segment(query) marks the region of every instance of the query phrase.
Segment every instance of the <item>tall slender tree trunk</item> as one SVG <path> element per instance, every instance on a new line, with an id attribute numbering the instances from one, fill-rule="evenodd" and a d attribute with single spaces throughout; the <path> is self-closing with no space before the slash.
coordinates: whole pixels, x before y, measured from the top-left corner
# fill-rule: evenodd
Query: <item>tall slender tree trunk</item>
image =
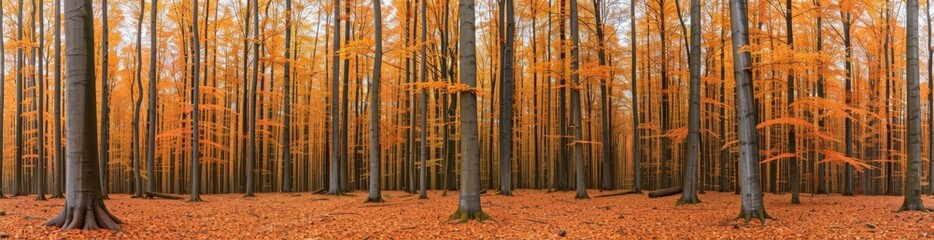
<path id="1" fill-rule="evenodd" d="M 427 90 L 422 87 L 420 97 L 420 112 L 421 118 L 420 129 L 421 127 L 420 154 L 419 189 L 419 199 L 427 199 L 427 166 L 428 150 L 427 133 L 428 135 L 427 120 L 428 117 L 427 112 Z M 421 39 L 420 43 L 421 47 L 421 55 L 420 78 L 422 83 L 427 83 L 427 16 L 427 0 L 421 0 L 421 18 L 422 22 L 421 31 Z"/>
<path id="2" fill-rule="evenodd" d="M 614 146 L 611 140 L 610 127 L 612 123 L 610 121 L 609 97 L 607 94 L 608 85 L 610 85 L 609 79 L 601 79 L 600 95 L 601 101 L 601 108 L 602 146 L 603 154 L 601 162 L 601 190 L 609 190 L 614 188 L 615 178 L 613 174 L 613 160 L 612 153 Z M 601 13 L 603 7 L 601 0 L 593 0 L 594 15 L 597 40 L 598 42 L 598 63 L 600 67 L 607 66 L 607 56 L 605 46 L 605 39 L 603 19 Z"/>
<path id="3" fill-rule="evenodd" d="M 200 84 L 200 58 L 201 52 L 198 25 L 198 0 L 192 0 L 192 40 L 193 44 L 192 53 L 193 57 L 192 70 L 192 95 L 191 99 L 192 103 L 192 140 L 191 192 L 191 202 L 197 202 L 201 201 L 200 196 L 200 132 L 199 126 L 200 118 L 200 111 L 199 104 L 201 100 L 201 96 L 199 92 Z"/>
<path id="4" fill-rule="evenodd" d="M 929 129 L 929 159 L 934 159 L 934 91 L 929 91 L 929 95 L 928 97 L 929 103 L 928 107 L 929 113 L 928 123 Z M 928 89 L 934 89 L 934 60 L 934 48 L 927 48 L 928 54 Z M 932 3 L 928 0 L 926 3 L 927 29 L 928 35 L 928 45 L 932 45 L 932 23 L 932 17 L 930 8 Z M 929 163 L 928 181 L 928 195 L 934 195 L 934 164 Z"/>
<path id="5" fill-rule="evenodd" d="M 146 156 L 147 160 L 147 191 L 152 192 L 156 192 L 155 183 L 156 170 L 155 169 L 155 154 L 156 128 L 157 114 L 156 107 L 157 89 L 156 62 L 158 61 L 157 54 L 158 49 L 157 40 L 157 0 L 152 0 L 151 6 L 150 29 L 150 54 L 149 85 L 148 113 L 147 150 Z"/>
<path id="6" fill-rule="evenodd" d="M 291 46 L 292 20 L 292 0 L 286 0 L 286 11 L 285 56 L 286 60 L 284 66 L 284 78 L 283 101 L 284 111 L 283 120 L 282 141 L 283 167 L 282 192 L 292 192 L 292 169 L 291 136 L 291 119 L 292 115 L 291 98 L 291 81 L 290 76 L 292 72 L 291 64 L 292 58 Z"/>
<path id="7" fill-rule="evenodd" d="M 332 88 L 331 95 L 331 136 L 330 140 L 331 146 L 329 177 L 329 187 L 328 194 L 339 195 L 342 193 L 339 182 L 340 162 L 340 133 L 339 129 L 340 123 L 339 91 L 340 87 L 340 23 L 341 19 L 340 14 L 340 0 L 334 0 L 332 8 L 333 14 L 333 37 L 331 72 L 332 76 L 331 81 Z M 253 22 L 257 25 L 258 20 Z M 255 5 L 257 0 L 254 0 Z"/>
<path id="8" fill-rule="evenodd" d="M 122 231 L 119 225 L 120 221 L 107 210 L 102 197 L 97 151 L 97 135 L 95 94 L 94 50 L 93 9 L 90 0 L 65 1 L 66 16 L 67 72 L 67 104 L 68 114 L 67 132 L 68 158 L 66 195 L 68 196 L 60 214 L 45 224 L 65 229 L 84 229 L 88 230 L 102 228 L 118 231 Z"/>
<path id="9" fill-rule="evenodd" d="M 374 39 L 375 47 L 374 52 L 373 73 L 370 84 L 370 119 L 369 126 L 370 130 L 369 141 L 370 144 L 369 149 L 370 172 L 369 177 L 369 193 L 366 202 L 382 202 L 381 191 L 381 169 L 380 128 L 379 123 L 380 117 L 380 87 L 381 75 L 382 55 L 383 51 L 382 44 L 382 32 L 381 5 L 380 0 L 373 0 L 374 22 Z"/>
<path id="10" fill-rule="evenodd" d="M 45 66 L 44 63 L 43 51 L 45 43 L 44 30 L 44 5 L 43 1 L 36 1 L 37 6 L 39 15 L 38 21 L 39 23 L 39 31 L 38 35 L 39 43 L 37 58 L 37 62 L 38 70 L 35 74 L 38 80 L 37 99 L 37 140 L 38 158 L 36 164 L 37 172 L 36 176 L 37 196 L 37 200 L 43 201 L 46 200 L 45 194 L 46 176 L 46 156 L 45 133 L 45 99 L 44 94 L 46 86 L 45 72 L 43 70 Z"/>
<path id="11" fill-rule="evenodd" d="M 700 71 L 701 49 L 701 33 L 700 0 L 691 0 L 690 7 L 691 21 L 689 62 L 690 82 L 689 102 L 687 160 L 684 169 L 682 197 L 677 202 L 678 205 L 683 204 L 691 204 L 700 202 L 697 197 L 697 186 L 698 164 L 700 153 L 700 93 L 701 75 Z"/>
<path id="12" fill-rule="evenodd" d="M 638 93 L 639 87 L 638 88 L 637 62 L 636 21 L 635 9 L 636 0 L 630 0 L 630 50 L 631 54 L 630 71 L 630 76 L 632 96 L 631 102 L 632 128 L 632 141 L 633 151 L 632 155 L 633 159 L 633 191 L 636 193 L 641 193 L 642 186 L 641 167 L 641 154 L 640 133 L 639 126 L 640 122 L 638 101 L 639 97 Z"/>
<path id="13" fill-rule="evenodd" d="M 246 164 L 246 184 L 244 197 L 254 197 L 254 165 L 256 154 L 256 114 L 258 74 L 259 66 L 259 18 L 259 13 L 258 0 L 252 0 L 253 22 L 253 42 L 252 46 L 253 50 L 252 75 L 252 81 L 249 94 L 250 101 L 248 110 L 249 114 L 248 129 L 248 142 L 246 146 L 247 155 Z"/>
<path id="14" fill-rule="evenodd" d="M 463 0 L 459 2 L 458 14 L 459 44 L 459 72 L 461 83 L 472 89 L 460 92 L 461 120 L 461 182 L 458 209 L 448 218 L 465 222 L 472 219 L 481 221 L 492 218 L 482 211 L 480 199 L 480 158 L 477 119 L 476 94 L 475 90 L 477 75 L 476 44 L 475 5 L 474 0 Z"/>
<path id="15" fill-rule="evenodd" d="M 512 196 L 512 148 L 513 118 L 514 78 L 515 80 L 514 66 L 515 58 L 514 54 L 515 28 L 515 11 L 514 0 L 503 0 L 500 11 L 504 11 L 504 18 L 502 22 L 505 27 L 504 32 L 504 38 L 501 56 L 502 60 L 501 64 L 502 82 L 500 93 L 501 100 L 499 125 L 500 123 L 500 140 L 499 144 L 500 148 L 500 195 Z"/>
<path id="16" fill-rule="evenodd" d="M 845 101 L 847 106 L 851 106 L 853 97 L 852 86 L 852 79 L 853 75 L 852 70 L 852 50 L 850 33 L 851 35 L 851 14 L 848 12 L 841 12 L 841 16 L 843 20 L 843 32 L 845 55 L 844 65 L 845 73 L 845 88 L 846 94 Z M 848 116 L 845 121 L 845 134 L 846 156 L 849 157 L 853 157 L 853 145 L 852 120 Z M 845 169 L 845 186 L 843 196 L 853 196 L 853 166 L 850 164 L 846 164 Z M 847 113 L 849 114 L 852 112 L 847 109 Z"/>
<path id="17" fill-rule="evenodd" d="M 766 219 L 770 218 L 765 211 L 760 183 L 759 158 L 756 130 L 757 121 L 752 81 L 751 62 L 751 54 L 743 49 L 749 45 L 747 2 L 743 0 L 735 0 L 730 3 L 730 17 L 732 33 L 734 72 L 734 78 L 736 82 L 736 104 L 740 153 L 739 170 L 742 187 L 742 203 L 740 213 L 738 217 L 743 218 L 748 222 L 751 218 L 759 218 L 763 225 Z"/>
<path id="18" fill-rule="evenodd" d="M 107 0 L 102 0 L 101 5 L 102 16 L 101 57 L 101 123 L 100 121 L 101 128 L 100 132 L 101 136 L 100 143 L 100 182 L 102 186 L 101 192 L 104 199 L 109 199 L 108 195 L 109 189 L 109 158 L 110 136 L 110 106 L 109 102 L 110 98 L 109 87 L 109 65 L 108 61 L 109 51 L 108 39 L 109 39 L 108 5 Z"/>
<path id="19" fill-rule="evenodd" d="M 907 119 L 908 145 L 907 152 L 908 158 L 905 176 L 904 199 L 903 204 L 899 211 L 929 211 L 923 207 L 923 201 L 921 197 L 921 183 L 922 129 L 921 117 L 919 71 L 919 56 L 918 17 L 919 7 L 918 0 L 908 0 L 907 9 L 906 31 L 907 69 Z"/>
<path id="20" fill-rule="evenodd" d="M 14 167 L 14 184 L 13 195 L 18 196 L 25 195 L 23 183 L 23 174 L 22 170 L 23 166 L 23 138 L 24 132 L 23 121 L 23 106 L 24 76 L 23 72 L 24 64 L 24 56 L 23 47 L 17 47 L 16 74 L 16 91 L 15 96 L 16 100 L 15 120 L 15 127 L 16 125 L 15 136 Z M 17 29 L 17 38 L 19 42 L 23 42 L 23 13 L 24 5 L 23 0 L 18 0 Z"/>
<path id="21" fill-rule="evenodd" d="M 586 175 L 583 156 L 583 147 L 584 141 L 582 132 L 580 87 L 580 76 L 579 72 L 580 66 L 580 45 L 579 22 L 578 5 L 576 1 L 572 1 L 570 5 L 570 30 L 572 39 L 571 54 L 571 78 L 572 82 L 571 89 L 571 127 L 573 131 L 575 141 L 573 145 L 575 163 L 576 191 L 575 199 L 587 199 L 589 197 L 586 191 Z"/>
<path id="22" fill-rule="evenodd" d="M 820 54 L 824 53 L 823 52 L 822 18 L 822 9 L 820 5 L 820 0 L 813 0 L 818 10 L 817 12 L 816 27 L 817 27 L 816 40 L 816 51 Z M 819 163 L 824 156 L 818 152 L 816 161 L 818 165 L 817 180 L 817 187 L 816 194 L 826 194 L 825 173 L 826 164 Z M 824 66 L 822 61 L 818 60 L 817 81 L 816 86 L 818 98 L 822 99 L 825 97 L 823 72 Z M 821 117 L 818 121 L 818 128 L 822 130 L 824 126 L 824 121 Z M 817 139 L 816 150 L 820 149 L 822 146 L 822 139 Z M 822 115 L 822 111 L 818 111 L 818 116 Z"/>
<path id="23" fill-rule="evenodd" d="M 796 134 L 796 129 L 794 125 L 789 125 L 790 129 L 787 134 L 788 153 L 795 154 L 789 160 L 790 169 L 789 178 L 790 183 L 788 184 L 791 195 L 791 204 L 800 204 L 799 193 L 799 173 L 795 132 Z M 790 117 L 794 117 L 795 113 L 792 105 L 795 100 L 795 76 L 794 67 L 790 66 L 788 71 L 787 80 L 787 108 L 786 116 Z M 790 50 L 794 50 L 793 8 L 792 4 L 792 0 L 786 0 L 785 22 L 786 28 L 786 40 Z"/>
<path id="24" fill-rule="evenodd" d="M 54 180 L 52 194 L 52 198 L 64 198 L 63 194 L 65 189 L 64 169 L 65 165 L 64 158 L 64 150 L 62 144 L 62 124 L 61 107 L 62 98 L 61 67 L 62 63 L 61 58 L 61 0 L 54 1 L 54 19 L 55 23 L 54 32 L 54 64 L 55 62 L 54 76 L 53 119 L 53 140 L 55 163 Z M 0 72 L 5 70 L 2 63 L 0 63 Z M 0 99 L 3 99 L 3 90 L 0 90 Z M 0 187 L 0 198 L 2 198 L 2 187 Z M 2 27 L 0 27 L 0 35 L 2 35 Z M 0 127 L 4 124 L 0 121 Z M 0 52 L 3 52 L 2 46 Z M 3 11 L 0 11 L 1 16 Z M 1 146 L 3 141 L 0 141 Z M 1 160 L 3 155 L 0 155 Z M 0 171 L 1 176 L 3 171 Z"/>
<path id="25" fill-rule="evenodd" d="M 3 162 L 5 161 L 0 160 L 0 199 L 6 198 L 3 191 L 3 185 L 2 181 L 3 171 Z M 6 74 L 5 61 L 0 61 L 0 79 L 5 79 Z M 0 84 L 4 87 L 0 87 L 0 99 L 5 99 L 5 84 Z M 4 126 L 5 118 L 0 116 L 0 132 L 4 132 Z M 0 55 L 5 56 L 5 51 L 4 44 L 0 44 Z M 58 174 L 56 174 L 56 188 L 54 189 L 59 189 L 61 181 L 59 181 Z M 6 109 L 6 104 L 0 104 L 0 112 L 4 112 Z M 0 36 L 4 36 L 4 31 L 3 24 L 0 24 Z M 0 146 L 3 146 L 4 142 L 3 137 L 0 137 Z M 0 16 L 4 16 L 4 12 L 1 6 L 0 9 Z M 0 159 L 4 159 L 3 151 L 0 151 Z M 59 49 L 60 44 L 56 43 L 56 49 Z M 59 65 L 56 57 L 56 67 L 60 66 Z M 58 171 L 62 169 L 57 166 L 56 170 Z M 56 7 L 56 12 L 58 12 L 58 7 Z M 57 58 L 61 55 L 56 55 Z M 61 196 L 60 193 L 56 196 Z M 56 23 L 57 28 L 59 24 Z M 58 36 L 57 32 L 55 36 Z M 60 39 L 56 37 L 56 40 Z M 60 73 L 57 70 L 56 73 Z M 53 190 L 55 192 L 61 192 L 57 191 Z M 55 195 L 53 192 L 53 198 Z"/>
<path id="26" fill-rule="evenodd" d="M 140 114 L 143 96 L 142 77 L 142 26 L 145 10 L 145 0 L 140 0 L 140 13 L 137 25 L 136 59 L 136 65 L 135 74 L 137 97 L 135 100 L 133 122 L 132 121 L 133 129 L 132 150 L 133 154 L 134 190 L 134 197 L 143 197 L 142 180 L 140 171 L 141 157 L 140 147 L 141 143 L 140 134 Z"/>

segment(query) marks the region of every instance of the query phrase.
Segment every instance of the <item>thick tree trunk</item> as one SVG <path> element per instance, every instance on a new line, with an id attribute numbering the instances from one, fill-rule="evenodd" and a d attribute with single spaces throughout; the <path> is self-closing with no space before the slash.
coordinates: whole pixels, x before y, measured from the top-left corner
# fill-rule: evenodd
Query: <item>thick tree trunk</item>
<path id="1" fill-rule="evenodd" d="M 103 203 L 98 165 L 96 112 L 95 99 L 96 92 L 95 88 L 93 28 L 93 8 L 90 0 L 65 1 L 65 10 L 67 49 L 66 61 L 67 67 L 67 101 L 68 116 L 67 131 L 68 159 L 66 192 L 68 197 L 61 213 L 45 225 L 60 227 L 64 229 L 84 229 L 89 230 L 103 228 L 118 231 L 122 231 L 119 225 L 120 221 L 109 212 Z"/>
<path id="2" fill-rule="evenodd" d="M 691 0 L 690 7 L 691 16 L 690 47 L 689 61 L 690 81 L 689 103 L 688 124 L 688 131 L 687 160 L 684 169 L 683 184 L 684 190 L 681 197 L 677 202 L 678 205 L 683 204 L 691 204 L 700 202 L 697 197 L 697 186 L 698 164 L 700 153 L 700 83 L 701 37 L 700 0 Z"/>
<path id="3" fill-rule="evenodd" d="M 908 147 L 907 151 L 908 159 L 905 175 L 905 195 L 903 204 L 899 211 L 913 210 L 922 211 L 929 211 L 923 207 L 923 201 L 921 197 L 921 169 L 922 143 L 920 99 L 919 66 L 918 16 L 919 8 L 918 0 L 908 0 L 907 9 L 906 31 L 907 49 L 907 117 Z"/>
<path id="4" fill-rule="evenodd" d="M 459 70 L 461 83 L 472 89 L 460 93 L 461 116 L 460 120 L 461 128 L 461 178 L 461 182 L 458 208 L 448 219 L 465 222 L 471 219 L 481 221 L 492 218 L 482 211 L 480 199 L 480 166 L 477 121 L 476 93 L 473 88 L 476 87 L 477 72 L 476 45 L 475 4 L 473 0 L 461 0 L 459 4 L 458 15 L 459 43 Z"/>
<path id="5" fill-rule="evenodd" d="M 369 149 L 369 159 L 370 163 L 369 178 L 369 193 L 366 202 L 382 202 L 381 191 L 381 163 L 380 140 L 380 128 L 379 124 L 380 116 L 380 87 L 381 75 L 382 55 L 383 51 L 382 44 L 382 32 L 381 5 L 380 0 L 373 0 L 374 22 L 374 54 L 373 73 L 370 84 L 370 117 L 369 128 L 370 132 L 369 139 L 370 144 Z"/>
<path id="6" fill-rule="evenodd" d="M 572 82 L 571 89 L 571 127 L 573 131 L 575 141 L 573 145 L 575 163 L 576 191 L 575 199 L 587 199 L 589 197 L 586 191 L 586 175 L 583 156 L 583 147 L 584 141 L 582 133 L 580 88 L 580 76 L 579 72 L 580 66 L 580 47 L 579 20 L 578 9 L 576 1 L 572 1 L 570 5 L 570 30 L 572 39 L 571 54 L 571 78 Z"/>
<path id="7" fill-rule="evenodd" d="M 746 0 L 736 0 L 731 2 L 730 12 L 733 46 L 734 78 L 736 82 L 736 103 L 740 153 L 739 170 L 742 187 L 742 207 L 738 217 L 743 218 L 748 222 L 753 217 L 760 219 L 763 224 L 768 217 L 764 207 L 760 183 L 759 158 L 756 130 L 757 123 L 751 69 L 751 54 L 747 51 L 742 50 L 749 45 L 747 6 Z"/>

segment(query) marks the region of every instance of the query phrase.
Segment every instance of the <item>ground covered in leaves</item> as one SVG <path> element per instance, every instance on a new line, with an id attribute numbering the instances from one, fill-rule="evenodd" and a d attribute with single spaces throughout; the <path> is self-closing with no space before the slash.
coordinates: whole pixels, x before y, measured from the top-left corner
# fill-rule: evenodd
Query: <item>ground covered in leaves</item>
<path id="1" fill-rule="evenodd" d="M 652 199 L 641 193 L 574 201 L 574 192 L 547 192 L 536 190 L 517 190 L 512 197 L 487 194 L 482 195 L 483 210 L 495 220 L 462 224 L 448 222 L 447 217 L 456 210 L 457 192 L 442 196 L 440 191 L 430 191 L 428 200 L 419 200 L 417 196 L 395 191 L 384 192 L 385 203 L 364 203 L 366 192 L 355 192 L 347 196 L 314 195 L 309 193 L 277 193 L 259 194 L 254 198 L 244 198 L 237 194 L 202 195 L 204 202 L 194 203 L 177 200 L 160 200 L 132 199 L 127 195 L 113 195 L 105 202 L 110 210 L 127 223 L 122 225 L 125 232 L 97 231 L 65 231 L 41 225 L 57 214 L 63 206 L 63 200 L 35 201 L 34 196 L 0 199 L 0 235 L 16 239 L 51 238 L 214 239 L 397 239 L 479 238 L 540 239 L 569 238 L 573 239 L 622 238 L 628 239 L 737 238 L 858 238 L 897 239 L 934 237 L 934 213 L 906 212 L 896 214 L 903 197 L 889 196 L 868 196 L 844 197 L 836 195 L 802 196 L 800 205 L 789 205 L 789 196 L 768 194 L 764 197 L 768 213 L 776 219 L 767 221 L 766 225 L 734 219 L 740 207 L 740 197 L 731 193 L 709 193 L 700 195 L 701 204 L 674 206 L 678 196 Z M 934 206 L 931 197 L 924 197 L 929 207 Z M 614 193 L 591 191 L 591 196 Z"/>

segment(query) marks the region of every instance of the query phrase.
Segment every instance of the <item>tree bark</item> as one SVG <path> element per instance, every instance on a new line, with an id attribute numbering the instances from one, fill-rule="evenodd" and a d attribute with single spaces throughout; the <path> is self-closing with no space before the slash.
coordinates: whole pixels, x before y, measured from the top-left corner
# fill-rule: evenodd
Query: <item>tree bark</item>
<path id="1" fill-rule="evenodd" d="M 573 131 L 574 137 L 573 149 L 575 162 L 576 192 L 575 199 L 588 199 L 589 197 L 586 191 L 586 183 L 583 153 L 583 147 L 584 141 L 582 133 L 580 87 L 580 76 L 579 72 L 580 66 L 580 43 L 579 24 L 578 5 L 576 1 L 570 2 L 570 30 L 572 39 L 571 54 L 571 79 L 572 81 L 570 98 L 571 106 L 571 127 Z"/>
<path id="2" fill-rule="evenodd" d="M 922 127 L 921 118 L 919 72 L 919 58 L 918 17 L 919 7 L 918 0 L 908 0 L 906 16 L 907 15 L 906 25 L 907 55 L 907 117 L 908 146 L 907 150 L 908 160 L 905 175 L 905 192 L 903 204 L 899 211 L 929 211 L 923 207 L 923 201 L 921 197 L 921 178 L 922 134 L 921 129 Z"/>
<path id="3" fill-rule="evenodd" d="M 689 61 L 690 83 L 688 125 L 688 131 L 687 160 L 684 169 L 683 184 L 684 190 L 681 197 L 677 202 L 678 205 L 683 204 L 691 204 L 700 202 L 697 197 L 697 187 L 698 161 L 700 153 L 700 86 L 701 35 L 700 0 L 691 0 L 690 7 L 691 16 L 690 47 Z"/>
<path id="4" fill-rule="evenodd" d="M 379 123 L 380 117 L 380 90 L 381 72 L 383 48 L 382 47 L 382 32 L 381 5 L 380 0 L 373 0 L 374 22 L 374 54 L 373 71 L 370 86 L 370 120 L 369 125 L 370 131 L 369 140 L 370 144 L 369 149 L 370 172 L 369 177 L 369 193 L 366 202 L 382 202 L 381 191 L 381 163 L 380 140 L 380 128 Z"/>
<path id="5" fill-rule="evenodd" d="M 14 182 L 13 195 L 18 196 L 25 195 L 23 183 L 23 153 L 24 141 L 23 137 L 24 133 L 23 122 L 23 102 L 24 76 L 23 72 L 24 62 L 24 55 L 22 47 L 17 47 L 16 74 L 16 84 L 15 103 L 16 107 L 15 112 L 15 137 L 14 164 Z M 24 5 L 23 0 L 18 0 L 17 29 L 17 38 L 19 42 L 23 42 L 23 13 Z"/>
<path id="6" fill-rule="evenodd" d="M 141 156 L 140 147 L 141 143 L 140 138 L 140 113 L 143 96 L 142 77 L 141 73 L 142 67 L 142 26 L 145 10 L 145 0 L 140 0 L 140 13 L 137 25 L 136 59 L 135 80 L 136 90 L 138 94 L 134 104 L 134 114 L 132 123 L 133 133 L 132 146 L 134 180 L 133 185 L 134 197 L 143 197 L 142 180 L 140 170 Z"/>
<path id="7" fill-rule="evenodd" d="M 147 146 L 147 191 L 152 192 L 156 192 L 155 185 L 155 150 L 156 132 L 157 110 L 156 112 L 157 84 L 156 67 L 158 46 L 157 43 L 157 30 L 156 26 L 157 18 L 157 0 L 152 0 L 150 20 L 150 58 L 149 81 L 148 117 Z"/>
<path id="8" fill-rule="evenodd" d="M 329 187 L 328 194 L 339 195 L 342 193 L 339 182 L 340 162 L 340 134 L 339 130 L 340 122 L 340 110 L 339 106 L 340 102 L 339 90 L 340 86 L 340 23 L 341 19 L 340 14 L 340 0 L 334 0 L 332 8 L 333 14 L 333 37 L 331 72 L 332 76 L 331 81 L 331 125 L 330 152 Z M 258 21 L 254 20 L 254 24 L 258 25 Z M 256 0 L 254 0 L 254 5 L 256 4 Z M 256 75 L 254 69 L 254 76 Z"/>
<path id="9" fill-rule="evenodd" d="M 81 229 L 90 230 L 102 228 L 118 231 L 122 231 L 119 225 L 120 221 L 109 212 L 103 202 L 98 164 L 96 112 L 95 99 L 96 92 L 95 87 L 93 25 L 93 8 L 90 0 L 65 1 L 66 36 L 67 52 L 66 58 L 67 72 L 67 130 L 68 159 L 66 192 L 68 197 L 61 213 L 45 224 L 66 229 Z"/>
<path id="10" fill-rule="evenodd" d="M 192 68 L 192 112 L 191 116 L 192 126 L 192 137 L 191 184 L 191 202 L 197 202 L 201 201 L 200 196 L 200 131 L 199 125 L 200 119 L 200 110 L 199 105 L 201 98 L 199 90 L 201 85 L 200 80 L 200 54 L 200 43 L 198 27 L 198 0 L 192 0 L 192 40 L 193 44 L 192 53 L 193 57 Z"/>
<path id="11" fill-rule="evenodd" d="M 284 108 L 282 138 L 282 152 L 283 156 L 282 165 L 283 167 L 282 192 L 292 192 L 292 169 L 291 136 L 291 119 L 292 115 L 291 98 L 291 83 L 290 75 L 292 71 L 291 65 L 292 57 L 291 49 L 292 17 L 292 4 L 291 0 L 286 0 L 285 20 L 286 24 L 285 41 L 285 56 L 286 60 L 284 64 L 284 73 L 283 104 Z"/>
<path id="12" fill-rule="evenodd" d="M 45 43 L 44 30 L 44 5 L 43 1 L 38 1 L 33 3 L 37 5 L 39 16 L 39 31 L 38 35 L 39 43 L 37 58 L 37 62 L 38 70 L 35 74 L 38 80 L 37 93 L 37 132 L 38 130 L 37 139 L 38 161 L 36 162 L 37 174 L 36 173 L 37 200 L 43 201 L 46 200 L 45 194 L 46 176 L 46 165 L 45 124 L 45 94 L 46 82 L 43 62 L 44 58 L 43 51 Z"/>
<path id="13" fill-rule="evenodd" d="M 108 61 L 109 51 L 109 45 L 108 41 L 109 37 L 108 6 L 108 0 L 102 0 L 101 5 L 102 16 L 101 57 L 101 111 L 101 128 L 100 132 L 101 136 L 100 143 L 100 182 L 102 185 L 101 191 L 104 199 L 109 199 L 108 195 L 109 189 L 109 169 L 110 125 L 110 106 L 109 102 L 110 98 L 109 87 L 109 65 Z"/>
<path id="14" fill-rule="evenodd" d="M 771 218 L 767 214 L 764 207 L 760 183 L 759 160 L 758 146 L 756 134 L 756 128 L 757 122 L 753 88 L 752 84 L 751 59 L 750 53 L 742 49 L 749 46 L 747 7 L 746 0 L 731 1 L 730 14 L 733 45 L 734 78 L 736 82 L 736 104 L 740 153 L 739 170 L 742 183 L 742 204 L 740 213 L 738 217 L 743 218 L 748 222 L 752 217 L 759 218 L 763 225 L 766 219 Z"/>
<path id="15" fill-rule="evenodd" d="M 421 130 L 420 137 L 420 157 L 419 186 L 419 199 L 428 199 L 427 192 L 427 164 L 428 152 L 427 148 L 428 144 L 427 139 L 428 130 L 427 125 L 427 107 L 427 90 L 421 87 L 420 102 L 421 119 L 420 126 Z M 421 55 L 420 78 L 422 83 L 427 83 L 427 16 L 427 0 L 420 0 L 421 4 L 421 18 L 422 22 L 421 31 Z"/>
<path id="16" fill-rule="evenodd" d="M 62 144 L 62 130 L 61 101 L 62 103 L 61 62 L 61 0 L 56 0 L 54 10 L 54 19 L 55 23 L 54 34 L 54 61 L 55 65 L 54 74 L 54 85 L 53 110 L 54 114 L 53 131 L 53 141 L 55 160 L 54 180 L 52 194 L 52 198 L 64 198 L 64 189 L 65 185 L 64 172 L 65 163 L 64 160 L 64 150 Z M 2 62 L 0 64 L 0 72 L 4 71 Z M 0 90 L 0 99 L 3 99 L 3 90 Z M 2 35 L 2 27 L 0 27 L 0 35 Z M 0 190 L 0 198 L 2 198 L 2 190 Z M 0 46 L 0 52 L 3 52 L 3 48 Z M 0 127 L 4 124 L 0 121 Z M 3 11 L 0 11 L 1 16 Z M 1 146 L 3 141 L 0 141 Z M 3 171 L 0 171 L 1 176 Z"/>
<path id="17" fill-rule="evenodd" d="M 503 0 L 500 11 L 504 12 L 504 19 L 501 20 L 505 27 L 504 32 L 504 38 L 501 56 L 502 60 L 501 64 L 502 80 L 502 84 L 500 89 L 501 105 L 499 122 L 500 126 L 500 140 L 499 144 L 500 148 L 500 195 L 512 196 L 512 155 L 513 111 L 514 85 L 515 77 L 514 66 L 515 58 L 514 53 L 515 31 L 515 9 L 514 0 Z"/>
<path id="18" fill-rule="evenodd" d="M 843 32 L 845 55 L 844 65 L 845 73 L 845 89 L 846 93 L 845 98 L 846 105 L 849 106 L 852 104 L 853 91 L 852 93 L 852 79 L 853 75 L 852 70 L 852 50 L 850 33 L 851 35 L 851 14 L 848 12 L 841 12 L 841 16 L 843 20 Z M 852 120 L 848 116 L 845 121 L 845 141 L 846 157 L 853 157 L 853 139 Z M 846 164 L 845 169 L 845 184 L 843 196 L 853 196 L 853 166 L 850 164 Z M 847 110 L 847 114 L 851 114 L 851 110 Z"/>
<path id="19" fill-rule="evenodd" d="M 638 91 L 639 92 L 637 69 L 636 66 L 637 60 L 636 23 L 635 6 L 636 0 L 630 0 L 630 47 L 631 55 L 630 76 L 632 96 L 631 111 L 632 118 L 633 158 L 633 169 L 634 177 L 633 192 L 640 193 L 642 188 L 641 165 L 641 151 L 639 123 L 640 123 L 638 99 L 639 99 Z"/>
<path id="20" fill-rule="evenodd" d="M 800 204 L 799 193 L 799 172 L 796 143 L 796 130 L 795 125 L 788 125 L 790 129 L 787 134 L 788 153 L 795 154 L 789 160 L 790 169 L 789 178 L 790 183 L 788 184 L 791 195 L 791 204 Z M 795 76 L 794 67 L 790 65 L 787 79 L 787 110 L 786 115 L 789 117 L 794 117 L 795 113 L 792 105 L 795 100 Z M 793 51 L 794 49 L 793 8 L 791 0 L 786 0 L 785 4 L 786 6 L 785 14 L 786 36 L 789 49 Z"/>
<path id="21" fill-rule="evenodd" d="M 492 218 L 482 211 L 480 199 L 480 173 L 479 148 L 477 122 L 476 94 L 475 90 L 477 77 L 476 43 L 475 6 L 474 0 L 461 0 L 459 4 L 458 13 L 459 45 L 459 72 L 461 83 L 472 89 L 460 92 L 461 116 L 460 120 L 461 128 L 461 182 L 458 208 L 448 219 L 464 222 L 471 220 L 483 221 Z"/>

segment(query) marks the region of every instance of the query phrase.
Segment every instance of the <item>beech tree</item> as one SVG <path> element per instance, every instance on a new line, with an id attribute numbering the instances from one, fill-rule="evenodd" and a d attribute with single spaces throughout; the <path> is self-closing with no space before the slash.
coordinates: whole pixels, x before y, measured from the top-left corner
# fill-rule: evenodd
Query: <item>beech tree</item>
<path id="1" fill-rule="evenodd" d="M 905 184 L 904 201 L 899 211 L 928 211 L 923 205 L 923 201 L 921 197 L 921 183 L 922 129 L 921 116 L 919 70 L 919 52 L 918 21 L 919 5 L 917 0 L 908 0 L 907 6 L 906 35 L 907 42 L 906 46 L 907 76 L 907 116 L 908 146 L 907 150 L 908 160 L 905 175 Z"/>
<path id="2" fill-rule="evenodd" d="M 67 53 L 66 57 L 67 103 L 67 145 L 68 153 L 67 157 L 66 190 L 67 199 L 61 213 L 45 224 L 66 229 L 82 229 L 89 230 L 101 228 L 119 231 L 123 231 L 118 224 L 123 223 L 107 210 L 103 200 L 102 186 L 98 167 L 96 105 L 95 97 L 96 89 L 94 82 L 96 78 L 93 65 L 95 61 L 94 50 L 93 8 L 90 0 L 73 0 L 65 2 L 66 36 Z"/>
<path id="3" fill-rule="evenodd" d="M 369 150 L 370 171 L 369 184 L 369 193 L 366 202 L 382 202 L 381 191 L 381 166 L 380 127 L 379 123 L 380 117 L 380 86 L 382 67 L 382 57 L 383 53 L 382 42 L 382 10 L 380 0 L 373 0 L 374 22 L 374 55 L 373 70 L 370 87 L 370 132 L 369 139 L 370 143 Z"/>

